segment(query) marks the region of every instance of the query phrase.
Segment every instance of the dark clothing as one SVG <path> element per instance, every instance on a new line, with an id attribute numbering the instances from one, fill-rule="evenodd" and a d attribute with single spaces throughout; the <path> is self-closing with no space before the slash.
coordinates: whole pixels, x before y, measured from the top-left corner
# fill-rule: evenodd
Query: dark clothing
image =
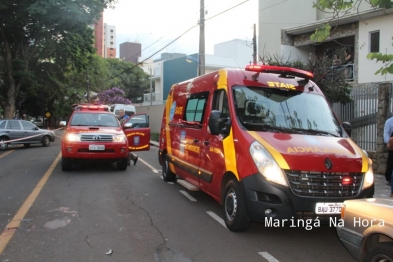
<path id="1" fill-rule="evenodd" d="M 391 178 L 393 170 L 393 150 L 388 150 L 388 156 L 386 165 L 385 176 L 386 180 L 392 183 Z M 393 133 L 392 133 L 390 137 L 393 137 Z"/>

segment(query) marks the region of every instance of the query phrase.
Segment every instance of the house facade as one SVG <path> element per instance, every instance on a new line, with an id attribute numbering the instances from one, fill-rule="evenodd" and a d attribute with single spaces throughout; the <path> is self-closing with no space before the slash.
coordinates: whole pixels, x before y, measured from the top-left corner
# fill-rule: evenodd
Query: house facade
<path id="1" fill-rule="evenodd" d="M 376 172 L 383 173 L 386 164 L 387 152 L 382 137 L 385 120 L 391 115 L 393 96 L 393 74 L 374 74 L 378 69 L 382 67 L 383 63 L 368 59 L 367 55 L 372 52 L 387 54 L 393 54 L 393 32 L 391 28 L 393 19 L 393 8 L 383 10 L 374 8 L 365 1 L 345 12 L 340 12 L 339 17 L 332 18 L 331 13 L 321 11 L 313 7 L 314 0 L 305 0 L 299 1 L 291 0 L 279 2 L 272 0 L 259 0 L 259 25 L 258 52 L 263 57 L 273 56 L 280 57 L 283 61 L 294 60 L 308 61 L 313 59 L 317 61 L 327 57 L 332 58 L 338 54 L 343 62 L 345 51 L 350 51 L 352 58 L 351 63 L 339 68 L 351 72 L 345 81 L 352 86 L 351 96 L 353 101 L 344 105 L 336 103 L 331 106 L 340 120 L 350 122 L 352 126 L 352 139 L 369 153 L 373 161 L 373 167 Z M 330 35 L 323 43 L 315 43 L 310 40 L 310 36 L 325 23 L 329 23 L 331 27 Z M 328 69 L 335 69 L 335 65 L 331 65 Z"/>

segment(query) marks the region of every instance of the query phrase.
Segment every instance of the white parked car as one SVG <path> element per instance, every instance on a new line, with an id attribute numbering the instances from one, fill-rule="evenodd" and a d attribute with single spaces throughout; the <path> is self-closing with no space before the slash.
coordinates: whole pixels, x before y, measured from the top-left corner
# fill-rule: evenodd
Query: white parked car
<path id="1" fill-rule="evenodd" d="M 361 199 L 344 201 L 344 205 L 341 212 L 342 224 L 336 227 L 337 232 L 340 239 L 350 254 L 359 261 L 374 262 L 381 261 L 393 261 L 393 198 L 389 199 L 375 198 Z"/>

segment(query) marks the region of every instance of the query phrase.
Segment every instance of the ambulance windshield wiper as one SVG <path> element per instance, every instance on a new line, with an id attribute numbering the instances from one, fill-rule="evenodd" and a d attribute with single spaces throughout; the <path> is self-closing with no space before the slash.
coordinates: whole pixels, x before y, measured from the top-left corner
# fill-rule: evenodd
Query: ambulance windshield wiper
<path id="1" fill-rule="evenodd" d="M 317 134 L 322 135 L 327 135 L 336 137 L 340 137 L 338 135 L 322 130 L 308 129 L 296 128 L 292 128 L 292 130 L 301 131 L 299 132 L 305 133 L 309 133 L 319 135 Z"/>
<path id="2" fill-rule="evenodd" d="M 261 131 L 268 132 L 266 131 L 274 132 L 291 133 L 292 131 L 292 129 L 284 127 L 279 126 L 275 126 L 266 124 L 258 123 L 253 123 L 246 122 L 242 123 L 246 126 L 250 126 L 252 128 L 246 128 L 252 131 Z"/>

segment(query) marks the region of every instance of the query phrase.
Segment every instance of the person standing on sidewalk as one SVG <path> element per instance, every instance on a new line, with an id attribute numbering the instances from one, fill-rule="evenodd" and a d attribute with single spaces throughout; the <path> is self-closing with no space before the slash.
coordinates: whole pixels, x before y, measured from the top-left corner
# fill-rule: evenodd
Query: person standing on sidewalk
<path id="1" fill-rule="evenodd" d="M 393 170 L 393 142 L 391 145 L 389 142 L 390 139 L 393 135 L 393 117 L 388 118 L 385 123 L 383 136 L 384 142 L 387 146 L 388 151 L 388 155 L 385 172 L 385 176 L 386 180 L 391 186 L 393 185 L 393 181 L 391 181 L 391 178 Z"/>
<path id="2" fill-rule="evenodd" d="M 387 142 L 387 147 L 389 151 L 389 152 L 393 152 L 393 137 L 390 137 L 388 143 Z M 391 174 L 390 176 L 390 180 L 391 192 L 390 197 L 393 198 L 393 169 L 390 174 Z M 386 177 L 386 174 L 385 175 Z"/>

